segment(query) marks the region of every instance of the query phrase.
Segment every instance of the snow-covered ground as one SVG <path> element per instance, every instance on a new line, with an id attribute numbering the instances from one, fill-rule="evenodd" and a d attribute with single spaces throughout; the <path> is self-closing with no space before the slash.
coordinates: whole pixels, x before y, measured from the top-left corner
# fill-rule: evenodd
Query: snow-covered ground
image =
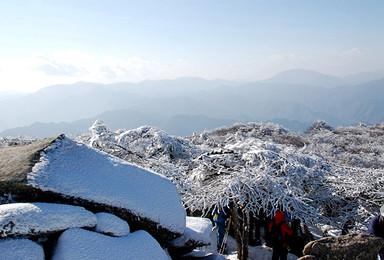
<path id="1" fill-rule="evenodd" d="M 272 249 L 263 245 L 262 246 L 258 246 L 252 247 L 254 246 L 249 246 L 249 260 L 261 260 L 272 259 Z M 237 255 L 236 242 L 232 237 L 228 237 L 228 245 L 227 243 L 229 255 L 226 255 L 226 259 L 233 260 L 237 260 Z M 289 253 L 287 259 L 288 260 L 294 260 L 298 259 L 298 257 L 294 255 Z"/>
<path id="2" fill-rule="evenodd" d="M 207 260 L 237 260 L 237 247 L 235 239 L 228 235 L 226 251 L 225 255 L 218 255 L 216 248 L 216 233 L 212 231 L 211 236 L 211 244 L 208 246 L 202 247 L 195 250 L 187 256 L 193 256 L 197 257 L 208 256 Z M 249 246 L 249 260 L 261 260 L 272 259 L 272 249 L 264 245 L 259 246 Z M 287 259 L 290 260 L 295 260 L 299 258 L 294 255 L 289 253 Z"/>

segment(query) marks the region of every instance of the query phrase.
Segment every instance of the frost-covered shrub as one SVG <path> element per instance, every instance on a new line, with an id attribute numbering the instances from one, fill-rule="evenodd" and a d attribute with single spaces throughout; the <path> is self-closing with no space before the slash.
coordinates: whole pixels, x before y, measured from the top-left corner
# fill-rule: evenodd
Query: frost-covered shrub
<path id="1" fill-rule="evenodd" d="M 145 155 L 149 157 L 153 156 L 160 157 L 165 155 L 171 159 L 183 159 L 191 157 L 192 153 L 194 152 L 191 146 L 184 139 L 169 136 L 168 134 L 161 130 L 147 126 L 143 126 L 136 129 L 126 131 L 122 132 L 115 137 L 116 143 L 124 147 L 137 153 Z"/>
<path id="2" fill-rule="evenodd" d="M 211 207 L 228 204 L 230 202 L 241 203 L 247 210 L 257 212 L 262 209 L 272 215 L 277 205 L 283 205 L 285 210 L 306 222 L 316 223 L 319 221 L 341 227 L 348 220 L 357 223 L 365 223 L 376 212 L 383 201 L 384 185 L 383 169 L 384 165 L 384 124 L 369 126 L 362 124 L 357 126 L 332 128 L 326 122 L 319 120 L 313 124 L 305 134 L 291 133 L 279 125 L 258 123 L 240 124 L 195 134 L 187 138 L 170 136 L 158 129 L 146 126 L 131 130 L 119 130 L 114 133 L 99 125 L 97 135 L 108 137 L 96 139 L 103 145 L 97 148 L 128 161 L 162 174 L 171 180 L 178 189 L 184 204 L 191 211 L 207 212 Z M 89 143 L 90 136 L 76 137 Z"/>
<path id="3" fill-rule="evenodd" d="M 95 148 L 104 146 L 108 145 L 108 143 L 112 141 L 112 132 L 107 129 L 107 128 L 102 120 L 98 119 L 94 123 L 89 129 L 91 130 L 92 136 L 90 140 L 90 146 Z"/>
<path id="4" fill-rule="evenodd" d="M 34 143 L 40 140 L 40 138 L 34 137 L 30 137 L 24 136 L 22 137 L 0 137 L 0 147 L 4 147 L 20 145 L 26 145 Z"/>
<path id="5" fill-rule="evenodd" d="M 306 131 L 308 133 L 319 131 L 326 130 L 332 131 L 332 127 L 326 122 L 323 120 L 318 120 L 312 124 Z"/>

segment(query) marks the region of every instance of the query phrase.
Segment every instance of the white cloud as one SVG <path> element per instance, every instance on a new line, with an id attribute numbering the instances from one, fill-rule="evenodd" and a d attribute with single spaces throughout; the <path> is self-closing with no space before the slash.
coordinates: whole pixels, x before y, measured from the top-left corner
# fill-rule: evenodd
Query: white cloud
<path id="1" fill-rule="evenodd" d="M 170 79 L 185 76 L 197 76 L 209 79 L 217 78 L 228 79 L 245 79 L 258 80 L 268 78 L 284 70 L 301 68 L 302 69 L 316 70 L 320 72 L 340 76 L 362 71 L 376 70 L 384 68 L 383 56 L 384 52 L 378 53 L 357 48 L 350 49 L 318 52 L 284 50 L 280 52 L 266 54 L 256 52 L 252 55 L 228 57 L 224 55 L 217 58 L 211 57 L 196 59 L 179 59 L 164 61 L 151 60 L 138 57 L 119 57 L 107 55 L 98 55 L 84 52 L 72 51 L 58 51 L 51 53 L 40 53 L 17 59 L 10 59 L 0 58 L 0 90 L 15 90 L 31 92 L 40 88 L 56 84 L 70 84 L 81 81 L 108 83 L 127 81 L 136 82 L 148 79 Z"/>
<path id="2" fill-rule="evenodd" d="M 169 63 L 162 63 L 143 59 L 138 57 L 120 58 L 109 56 L 99 56 L 83 52 L 69 51 L 59 51 L 49 54 L 41 53 L 32 55 L 21 59 L 1 59 L 0 64 L 0 81 L 2 82 L 0 90 L 10 89 L 31 92 L 43 87 L 55 84 L 69 84 L 80 81 L 107 83 L 126 81 L 138 82 L 147 79 L 158 79 L 176 76 L 180 72 L 179 68 L 185 66 L 177 60 Z"/>
<path id="3" fill-rule="evenodd" d="M 57 76 L 76 76 L 81 75 L 86 73 L 88 72 L 84 69 L 79 69 L 72 65 L 73 64 L 69 64 L 59 63 L 54 62 L 50 64 L 45 64 L 39 67 L 38 69 L 42 71 L 48 75 Z"/>
<path id="4" fill-rule="evenodd" d="M 138 81 L 153 77 L 153 76 L 158 74 L 160 66 L 157 62 L 147 60 L 136 57 L 129 58 L 125 59 L 116 58 L 111 56 L 104 56 L 100 62 L 99 69 L 98 69 L 102 76 L 111 79 L 119 80 Z"/>
<path id="5" fill-rule="evenodd" d="M 333 51 L 329 53 L 337 57 L 344 58 L 348 58 L 360 56 L 362 53 L 359 48 L 352 48 L 352 49 L 337 51 Z"/>

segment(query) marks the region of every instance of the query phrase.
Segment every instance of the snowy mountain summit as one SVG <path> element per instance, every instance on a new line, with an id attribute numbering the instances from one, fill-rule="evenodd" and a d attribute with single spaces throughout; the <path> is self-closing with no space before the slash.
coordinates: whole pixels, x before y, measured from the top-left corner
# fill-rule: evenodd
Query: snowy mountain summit
<path id="1" fill-rule="evenodd" d="M 332 237 L 349 232 L 366 232 L 369 220 L 376 214 L 383 200 L 384 123 L 369 126 L 362 124 L 352 127 L 332 127 L 324 121 L 317 121 L 303 133 L 294 133 L 278 125 L 258 123 L 237 124 L 195 134 L 186 138 L 168 135 L 165 131 L 145 125 L 136 129 L 111 131 L 98 119 L 90 128 L 91 133 L 78 136 L 72 139 L 62 136 L 43 140 L 16 138 L 0 138 L 0 203 L 5 205 L 15 202 L 34 202 L 34 212 L 41 212 L 35 207 L 37 202 L 69 204 L 75 207 L 81 207 L 98 216 L 95 224 L 87 227 L 67 225 L 69 229 L 63 232 L 63 228 L 48 226 L 44 230 L 28 221 L 28 215 L 22 211 L 12 212 L 14 219 L 9 219 L 9 206 L 0 207 L 1 248 L 17 243 L 40 254 L 39 250 L 31 240 L 8 240 L 18 235 L 14 231 L 22 229 L 24 234 L 39 245 L 43 244 L 42 240 L 51 241 L 49 246 L 43 245 L 46 258 L 50 259 L 52 254 L 62 256 L 55 259 L 72 259 L 76 255 L 83 255 L 108 257 L 105 253 L 108 248 L 127 248 L 133 259 L 141 259 L 141 248 L 132 244 L 148 246 L 158 260 L 163 249 L 174 259 L 193 248 L 208 243 L 211 228 L 210 221 L 202 218 L 192 219 L 184 216 L 206 216 L 215 208 L 230 205 L 234 224 L 239 222 L 239 210 L 244 223 L 254 218 L 270 221 L 277 207 L 281 207 L 292 221 L 299 223 L 317 238 L 321 237 L 325 228 Z M 344 248 L 335 239 L 326 243 L 337 251 Z M 359 237 L 342 238 L 351 242 L 360 241 Z M 300 255 L 303 248 L 296 248 L 295 255 Z M 52 244 L 61 249 L 52 253 Z M 95 241 L 96 248 L 89 245 L 88 241 Z M 32 208 L 25 204 L 16 208 Z M 126 256 L 127 250 L 119 250 Z"/>
<path id="2" fill-rule="evenodd" d="M 42 243 L 47 258 L 60 259 L 77 259 L 88 254 L 89 258 L 102 256 L 109 257 L 104 253 L 109 251 L 109 247 L 125 248 L 124 250 L 118 249 L 113 255 L 118 258 L 130 256 L 134 259 L 152 258 L 157 259 L 166 259 L 170 257 L 163 249 L 172 250 L 173 240 L 183 235 L 188 229 L 186 221 L 186 212 L 182 204 L 178 191 L 172 182 L 161 175 L 126 162 L 120 159 L 76 142 L 63 135 L 24 146 L 1 147 L 1 166 L 5 166 L 0 172 L 0 184 L 1 194 L 8 194 L 0 198 L 0 237 L 6 240 L 0 242 L 0 249 L 11 244 L 26 244 L 25 239 L 51 241 L 46 245 Z M 208 239 L 204 238 L 201 244 L 200 232 L 194 236 L 198 239 L 189 238 L 188 247 L 193 249 L 195 244 L 204 245 Z M 70 224 L 78 212 L 83 212 L 86 224 Z M 202 235 L 212 228 L 202 220 Z M 88 231 L 75 229 L 85 227 Z M 42 250 L 34 250 L 40 255 Z M 18 239 L 21 234 L 25 240 Z M 177 244 L 178 249 L 184 245 Z M 57 215 L 52 212 L 62 212 Z M 36 247 L 32 241 L 32 247 Z"/>

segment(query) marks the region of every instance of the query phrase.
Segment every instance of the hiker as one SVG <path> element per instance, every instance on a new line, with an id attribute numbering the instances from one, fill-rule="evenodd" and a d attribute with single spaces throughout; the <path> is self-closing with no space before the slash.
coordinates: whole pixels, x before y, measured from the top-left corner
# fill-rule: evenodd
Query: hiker
<path id="1" fill-rule="evenodd" d="M 252 212 L 250 212 L 249 223 L 250 226 L 249 231 L 249 245 L 254 246 L 256 246 L 261 245 L 260 232 L 260 221 L 261 223 L 260 216 L 259 217 L 259 218 L 255 216 L 256 215 Z"/>
<path id="2" fill-rule="evenodd" d="M 308 226 L 304 225 L 304 230 L 305 244 L 307 244 L 312 241 L 314 240 L 314 238 L 313 234 L 309 231 Z"/>
<path id="3" fill-rule="evenodd" d="M 230 216 L 229 213 L 227 206 L 224 206 L 222 209 L 221 206 L 218 210 L 216 209 L 213 210 L 213 220 L 215 224 L 215 228 L 217 233 L 217 252 L 219 252 L 221 247 L 225 245 L 223 245 L 223 239 L 225 235 L 226 231 L 226 222 Z"/>
<path id="4" fill-rule="evenodd" d="M 368 233 L 372 234 L 371 235 L 379 237 L 384 238 L 384 204 L 380 209 L 380 214 L 377 215 L 370 220 L 368 228 Z M 384 260 L 384 245 L 380 250 L 378 255 L 380 260 Z"/>
<path id="5" fill-rule="evenodd" d="M 342 229 L 342 233 L 340 234 L 345 235 L 347 235 L 348 234 L 350 229 L 352 229 L 353 225 L 353 221 L 350 219 L 348 219 L 344 224 Z"/>
<path id="6" fill-rule="evenodd" d="M 302 252 L 306 244 L 305 241 L 305 235 L 301 227 L 301 221 L 298 219 L 294 218 L 291 222 L 292 237 L 290 239 L 289 248 L 290 248 L 289 252 L 297 256 L 303 256 Z"/>
<path id="7" fill-rule="evenodd" d="M 287 241 L 289 236 L 292 236 L 292 231 L 286 222 L 286 219 L 284 214 L 280 209 L 278 210 L 277 210 L 273 219 L 269 226 L 269 232 L 271 232 L 272 238 L 272 247 L 273 249 L 272 260 L 279 260 L 277 259 L 285 260 L 287 259 L 288 251 L 287 247 L 288 247 Z"/>

